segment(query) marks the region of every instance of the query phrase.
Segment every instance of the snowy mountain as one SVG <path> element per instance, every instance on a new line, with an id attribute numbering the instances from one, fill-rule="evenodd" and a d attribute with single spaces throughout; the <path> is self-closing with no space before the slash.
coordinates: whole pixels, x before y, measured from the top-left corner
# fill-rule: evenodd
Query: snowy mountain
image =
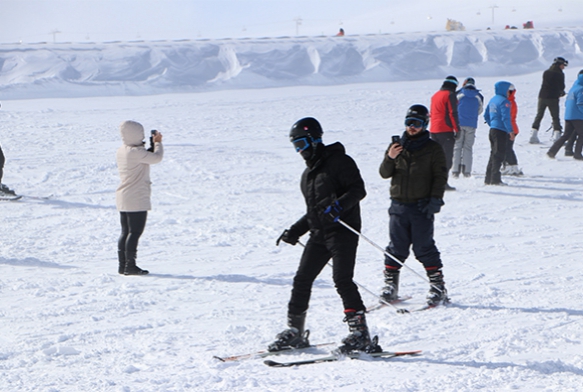
<path id="1" fill-rule="evenodd" d="M 105 43 L 0 45 L 0 99 L 19 99 L 49 97 L 140 95 L 180 92 L 196 92 L 222 89 L 279 87 L 298 85 L 331 85 L 368 82 L 381 82 L 441 78 L 449 74 L 464 74 L 477 76 L 516 75 L 538 71 L 547 68 L 552 59 L 560 55 L 570 60 L 572 65 L 583 63 L 583 29 L 564 29 L 551 30 L 518 30 L 393 34 L 335 37 L 313 37 L 149 42 L 113 42 Z"/>

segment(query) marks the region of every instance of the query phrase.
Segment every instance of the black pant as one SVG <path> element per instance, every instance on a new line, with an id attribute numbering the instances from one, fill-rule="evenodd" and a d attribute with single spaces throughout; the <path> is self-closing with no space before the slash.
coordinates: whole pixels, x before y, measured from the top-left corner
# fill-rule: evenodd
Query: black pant
<path id="1" fill-rule="evenodd" d="M 505 158 L 504 163 L 506 165 L 510 165 L 515 166 L 513 165 L 518 165 L 517 157 L 513 148 L 514 142 L 514 140 L 512 140 L 508 139 L 507 141 Z"/>
<path id="2" fill-rule="evenodd" d="M 551 115 L 552 119 L 553 130 L 561 131 L 562 129 L 560 122 L 559 111 L 559 98 L 538 98 L 537 113 L 531 128 L 539 130 L 541 122 L 545 112 L 546 108 L 548 108 Z"/>
<path id="3" fill-rule="evenodd" d="M 0 148 L 0 183 L 1 183 L 3 175 L 3 169 L 5 162 L 5 157 L 2 150 L 1 145 Z"/>
<path id="4" fill-rule="evenodd" d="M 418 261 L 422 263 L 425 268 L 429 270 L 437 269 L 442 267 L 442 263 L 439 252 L 435 244 L 434 237 L 434 217 L 428 218 L 426 213 L 422 213 L 419 209 L 417 203 L 401 203 L 393 200 L 389 209 L 389 230 L 390 242 L 386 251 L 404 263 L 410 253 L 411 246 Z M 388 256 L 385 256 L 385 265 L 392 268 L 401 268 L 401 265 Z"/>
<path id="5" fill-rule="evenodd" d="M 552 145 L 547 154 L 554 157 L 560 149 L 566 142 L 570 142 L 573 136 L 575 136 L 575 141 L 574 156 L 581 157 L 583 146 L 583 120 L 567 120 L 565 123 L 565 131 L 563 135 Z M 572 143 L 571 146 L 572 149 Z"/>
<path id="6" fill-rule="evenodd" d="M 492 185 L 497 185 L 502 183 L 500 170 L 502 163 L 505 159 L 507 143 L 509 139 L 509 134 L 504 131 L 492 128 L 490 128 L 489 138 L 491 146 L 491 152 L 486 171 L 485 184 Z"/>
<path id="7" fill-rule="evenodd" d="M 441 133 L 430 133 L 431 138 L 441 145 L 445 153 L 447 170 L 449 171 L 451 169 L 453 162 L 453 158 L 455 142 L 454 132 L 445 132 Z"/>
<path id="8" fill-rule="evenodd" d="M 336 289 L 343 302 L 344 309 L 364 310 L 365 308 L 357 287 L 353 281 L 356 253 L 358 242 L 358 236 L 345 229 L 326 239 L 315 239 L 311 236 L 304 249 L 298 269 L 294 278 L 291 298 L 288 305 L 289 314 L 301 314 L 308 309 L 312 286 L 316 278 L 330 259 L 332 259 L 333 277 Z"/>
<path id="9" fill-rule="evenodd" d="M 118 240 L 118 251 L 135 252 L 136 253 L 139 239 L 143 232 L 147 221 L 147 211 L 141 211 L 139 212 L 120 212 L 121 234 Z"/>

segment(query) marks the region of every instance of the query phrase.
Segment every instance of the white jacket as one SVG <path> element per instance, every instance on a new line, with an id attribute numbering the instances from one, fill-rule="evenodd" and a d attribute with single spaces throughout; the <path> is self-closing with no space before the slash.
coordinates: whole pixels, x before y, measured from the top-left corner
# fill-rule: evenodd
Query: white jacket
<path id="1" fill-rule="evenodd" d="M 150 198 L 151 192 L 150 169 L 150 164 L 155 164 L 160 162 L 163 157 L 163 148 L 162 143 L 155 143 L 154 148 L 154 152 L 147 151 L 143 144 L 144 136 L 144 129 L 142 125 L 133 121 L 125 121 L 120 126 L 120 130 L 122 138 L 124 144 L 117 150 L 116 158 L 121 182 L 116 192 L 116 204 L 118 211 L 125 212 L 134 212 L 151 210 L 151 203 Z"/>

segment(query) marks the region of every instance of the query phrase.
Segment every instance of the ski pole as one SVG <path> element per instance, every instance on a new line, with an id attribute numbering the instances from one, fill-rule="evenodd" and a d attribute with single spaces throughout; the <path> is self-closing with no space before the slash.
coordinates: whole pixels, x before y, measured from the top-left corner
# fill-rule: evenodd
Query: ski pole
<path id="1" fill-rule="evenodd" d="M 440 288 L 430 282 L 427 278 L 423 276 L 407 265 L 388 252 L 386 250 L 369 239 L 361 233 L 350 226 L 340 219 L 338 219 L 338 222 L 351 231 L 368 242 L 374 247 L 380 250 L 387 256 L 402 266 L 407 268 L 418 276 L 422 279 L 440 292 L 444 292 Z"/>
<path id="2" fill-rule="evenodd" d="M 353 281 L 358 287 L 367 292 L 371 294 L 379 300 L 380 302 L 393 308 L 398 312 L 401 313 L 410 313 L 405 309 L 399 308 L 387 301 L 386 301 L 375 293 L 359 283 L 353 279 Z M 298 244 L 305 248 L 305 245 L 300 241 L 298 241 Z M 333 268 L 333 265 L 329 262 L 326 264 L 332 268 Z"/>

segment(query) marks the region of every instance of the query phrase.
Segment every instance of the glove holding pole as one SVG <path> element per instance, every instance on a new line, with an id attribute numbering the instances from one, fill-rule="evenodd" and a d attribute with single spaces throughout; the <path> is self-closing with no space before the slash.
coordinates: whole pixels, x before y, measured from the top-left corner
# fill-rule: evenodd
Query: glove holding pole
<path id="1" fill-rule="evenodd" d="M 340 218 L 340 215 L 343 210 L 342 206 L 339 204 L 338 200 L 337 200 L 324 209 L 324 213 L 327 219 L 331 220 L 333 222 L 338 222 Z"/>

